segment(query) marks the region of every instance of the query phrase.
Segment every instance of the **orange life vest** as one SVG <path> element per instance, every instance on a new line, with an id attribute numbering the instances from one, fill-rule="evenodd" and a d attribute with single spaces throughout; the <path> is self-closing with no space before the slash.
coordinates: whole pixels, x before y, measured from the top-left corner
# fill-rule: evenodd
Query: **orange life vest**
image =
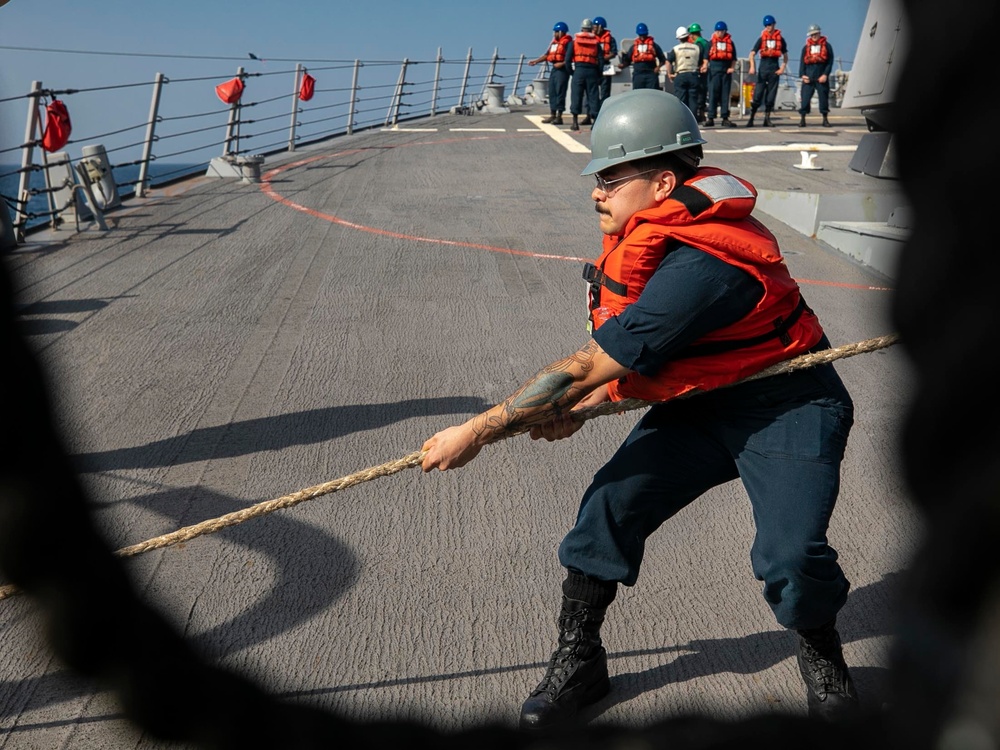
<path id="1" fill-rule="evenodd" d="M 774 29 L 769 32 L 765 29 L 761 35 L 761 40 L 760 53 L 761 57 L 779 57 L 782 55 L 781 44 L 782 39 L 780 30 Z"/>
<path id="2" fill-rule="evenodd" d="M 735 48 L 731 36 L 728 32 L 715 32 L 712 37 L 709 49 L 709 60 L 715 60 L 732 61 L 735 57 Z"/>
<path id="3" fill-rule="evenodd" d="M 764 294 L 753 310 L 742 319 L 702 337 L 662 367 L 655 376 L 645 376 L 632 372 L 608 386 L 611 399 L 636 398 L 649 401 L 664 401 L 696 389 L 709 390 L 741 380 L 772 365 L 804 353 L 819 341 L 823 333 L 819 320 L 806 304 L 780 253 L 776 237 L 751 215 L 758 193 L 750 183 L 715 167 L 703 167 L 660 205 L 634 214 L 621 236 L 605 236 L 603 251 L 596 264 L 588 264 L 583 276 L 590 281 L 591 324 L 597 328 L 635 302 L 674 242 L 693 246 L 752 274 L 763 285 Z"/>
<path id="4" fill-rule="evenodd" d="M 645 39 L 636 37 L 632 49 L 631 60 L 633 63 L 638 62 L 652 62 L 656 59 L 654 41 L 653 36 L 646 36 Z"/>
<path id="5" fill-rule="evenodd" d="M 591 32 L 585 32 L 581 31 L 574 36 L 573 53 L 573 62 L 596 65 L 598 61 L 598 50 L 599 42 L 598 37 Z"/>
<path id="6" fill-rule="evenodd" d="M 805 51 L 803 57 L 803 64 L 811 64 L 824 63 L 828 61 L 828 49 L 826 37 L 820 36 L 814 40 L 812 37 L 807 38 L 805 45 Z"/>
<path id="7" fill-rule="evenodd" d="M 598 38 L 600 44 L 602 49 L 603 56 L 606 61 L 613 57 L 617 52 L 615 40 L 609 30 L 605 29 Z"/>
<path id="8" fill-rule="evenodd" d="M 546 59 L 549 63 L 562 62 L 566 61 L 566 49 L 570 41 L 570 37 L 564 33 L 559 39 L 553 38 L 547 54 Z"/>

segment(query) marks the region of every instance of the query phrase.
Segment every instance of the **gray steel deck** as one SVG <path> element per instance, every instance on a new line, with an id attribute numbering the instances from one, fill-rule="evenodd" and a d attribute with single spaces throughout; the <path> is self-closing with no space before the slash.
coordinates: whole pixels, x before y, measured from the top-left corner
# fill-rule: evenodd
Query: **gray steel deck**
<path id="1" fill-rule="evenodd" d="M 586 336 L 581 260 L 597 255 L 600 237 L 589 198 L 591 179 L 578 176 L 587 154 L 568 150 L 531 120 L 547 108 L 523 107 L 508 114 L 434 117 L 392 130 L 361 132 L 267 162 L 261 185 L 198 177 L 108 214 L 112 231 L 40 233 L 12 254 L 25 323 L 54 383 L 57 410 L 110 544 L 121 547 L 418 451 L 425 437 L 500 400 L 541 366 L 578 348 Z M 410 717 L 454 730 L 492 719 L 511 726 L 553 647 L 562 573 L 554 553 L 586 484 L 639 415 L 595 419 L 570 440 L 549 445 L 518 437 L 489 447 L 468 468 L 443 474 L 406 470 L 190 542 L 129 559 L 136 586 L 210 659 L 250 676 L 276 694 L 360 718 Z M 604 629 L 613 693 L 590 712 L 593 721 L 638 724 L 695 710 L 733 718 L 761 711 L 805 713 L 792 636 L 775 624 L 749 568 L 752 518 L 742 486 L 735 482 L 708 493 L 652 538 L 639 584 L 620 593 Z M 908 391 L 904 352 L 894 347 L 837 362 L 858 407 L 830 537 L 854 586 L 839 625 L 865 706 L 876 709 L 883 701 L 896 583 L 921 532 L 897 471 L 896 439 Z M 19 597 L 0 602 L 0 748 L 158 747 L 127 724 L 114 698 L 65 670 L 48 652 L 32 601 Z M 806 142 L 853 146 L 865 131 L 861 117 L 834 113 L 835 128 L 710 129 L 707 163 L 733 170 L 767 192 L 848 195 L 892 192 L 895 186 L 847 171 L 850 151 L 820 152 L 821 171 L 797 170 L 798 152 L 745 150 Z M 762 212 L 836 347 L 892 332 L 887 317 L 892 280 Z M 589 134 L 563 131 L 563 136 L 585 146 Z M 778 124 L 793 127 L 798 117 L 789 112 Z"/>

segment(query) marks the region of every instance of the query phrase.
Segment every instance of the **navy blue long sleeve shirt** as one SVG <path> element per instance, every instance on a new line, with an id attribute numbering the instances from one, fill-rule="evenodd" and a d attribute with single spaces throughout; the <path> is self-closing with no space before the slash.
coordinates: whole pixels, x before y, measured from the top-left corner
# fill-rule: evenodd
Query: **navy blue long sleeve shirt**
<path id="1" fill-rule="evenodd" d="M 685 245 L 681 245 L 665 256 L 636 301 L 617 316 L 611 318 L 594 331 L 593 338 L 616 362 L 642 375 L 655 375 L 671 357 L 705 334 L 736 322 L 751 311 L 763 295 L 763 286 L 752 275 L 705 252 Z"/>

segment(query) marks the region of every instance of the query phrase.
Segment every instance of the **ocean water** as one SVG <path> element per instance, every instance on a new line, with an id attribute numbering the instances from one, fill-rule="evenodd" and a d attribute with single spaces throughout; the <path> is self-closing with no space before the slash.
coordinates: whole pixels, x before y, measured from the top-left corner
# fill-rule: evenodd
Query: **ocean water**
<path id="1" fill-rule="evenodd" d="M 203 173 L 207 168 L 207 162 L 195 164 L 169 163 L 160 164 L 153 161 L 150 165 L 149 173 L 151 184 L 155 185 L 187 175 Z M 0 164 L 0 195 L 7 206 L 11 221 L 14 219 L 20 176 L 17 172 L 20 164 Z M 138 179 L 140 167 L 136 164 L 114 168 L 113 173 L 120 198 L 125 199 L 134 195 L 134 181 Z M 30 228 L 48 223 L 51 218 L 46 214 L 49 210 L 48 197 L 46 193 L 31 196 L 27 206 L 28 212 L 40 215 L 28 220 L 26 226 Z M 30 174 L 29 189 L 45 189 L 45 181 L 43 172 L 37 171 Z"/>

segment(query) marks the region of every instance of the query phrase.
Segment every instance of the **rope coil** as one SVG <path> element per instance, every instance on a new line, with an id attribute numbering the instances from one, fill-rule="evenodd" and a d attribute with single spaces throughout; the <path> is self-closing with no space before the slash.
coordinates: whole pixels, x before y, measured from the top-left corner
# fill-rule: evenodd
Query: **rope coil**
<path id="1" fill-rule="evenodd" d="M 415 451 L 393 461 L 358 471 L 342 477 L 211 519 L 200 522 L 117 550 L 115 554 L 120 557 L 128 557 L 171 546 L 242 523 L 246 521 L 357 485 L 379 477 L 388 476 L 420 465 L 425 455 L 425 451 Z M 884 336 L 804 355 L 779 363 L 726 387 L 780 374 L 784 374 L 891 346 L 899 342 L 898 333 Z M 637 399 L 627 399 L 617 402 L 609 402 L 571 412 L 574 418 L 583 421 L 610 414 L 617 414 L 649 406 L 654 403 Z M 0 586 L 0 601 L 21 592 L 15 585 Z M 501 435 L 494 442 L 528 432 L 527 427 Z M 702 391 L 692 391 L 679 398 L 701 394 Z"/>

